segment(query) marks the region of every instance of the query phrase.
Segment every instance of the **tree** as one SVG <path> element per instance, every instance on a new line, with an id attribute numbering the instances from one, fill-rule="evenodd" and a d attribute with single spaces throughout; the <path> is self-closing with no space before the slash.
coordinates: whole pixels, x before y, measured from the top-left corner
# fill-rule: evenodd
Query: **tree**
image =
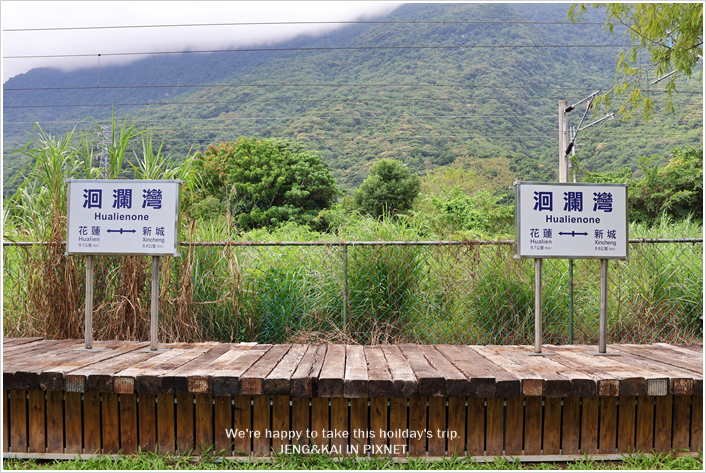
<path id="1" fill-rule="evenodd" d="M 328 166 L 321 159 L 319 155 L 308 150 L 298 143 L 286 141 L 240 138 L 235 142 L 221 143 L 217 146 L 210 145 L 207 150 L 195 156 L 194 167 L 201 177 L 201 184 L 196 204 L 197 210 L 200 205 L 212 208 L 216 201 L 236 218 L 242 230 L 262 227 L 270 227 L 289 222 L 321 228 L 326 224 L 319 216 L 320 211 L 330 207 L 340 193 Z"/>
<path id="2" fill-rule="evenodd" d="M 653 78 L 661 78 L 675 71 L 663 80 L 667 96 L 666 108 L 669 114 L 673 112 L 671 95 L 675 88 L 675 83 L 680 74 L 690 78 L 703 54 L 703 3 L 636 3 L 632 4 L 610 3 L 589 4 L 594 8 L 605 8 L 607 15 L 604 27 L 613 34 L 615 25 L 621 25 L 626 28 L 624 36 L 629 36 L 632 42 L 632 46 L 618 55 L 616 82 L 612 89 L 597 98 L 595 105 L 602 102 L 609 106 L 611 102 L 611 96 L 627 96 L 617 112 L 625 120 L 632 118 L 633 111 L 640 110 L 646 122 L 651 118 L 655 110 L 652 98 L 644 92 L 643 86 L 647 83 L 647 73 Z M 581 21 L 587 10 L 586 4 L 573 4 L 566 16 L 573 22 Z M 640 67 L 640 52 L 646 48 L 650 56 L 650 64 Z M 702 72 L 699 66 L 700 80 Z"/>
<path id="3" fill-rule="evenodd" d="M 643 221 L 652 224 L 663 215 L 668 215 L 677 221 L 689 218 L 699 221 L 703 221 L 703 148 L 681 147 L 672 151 L 668 165 L 661 167 L 649 167 L 652 161 L 662 157 L 642 158 L 642 168 L 645 176 L 631 185 L 629 190 L 630 210 L 630 219 L 634 221 Z"/>
<path id="4" fill-rule="evenodd" d="M 379 217 L 386 213 L 393 215 L 398 212 L 402 212 L 410 209 L 420 190 L 420 180 L 419 176 L 410 172 L 400 161 L 389 159 L 381 159 L 373 165 L 368 176 L 355 193 L 354 198 L 356 205 L 365 212 L 371 215 Z"/>

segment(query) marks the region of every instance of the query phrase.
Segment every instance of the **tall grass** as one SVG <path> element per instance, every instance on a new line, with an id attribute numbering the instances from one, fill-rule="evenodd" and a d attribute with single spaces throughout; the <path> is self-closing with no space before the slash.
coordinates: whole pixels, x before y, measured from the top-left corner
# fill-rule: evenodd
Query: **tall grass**
<path id="1" fill-rule="evenodd" d="M 162 258 L 161 283 L 160 342 L 218 340 L 219 341 L 384 343 L 388 342 L 530 344 L 534 335 L 534 280 L 532 260 L 514 260 L 514 247 L 469 241 L 453 246 L 348 245 L 291 246 L 274 244 L 269 246 L 182 246 L 180 258 Z M 114 121 L 108 140 L 109 168 L 95 168 L 96 155 L 88 135 L 77 138 L 71 133 L 59 139 L 36 128 L 32 140 L 22 151 L 34 163 L 17 193 L 5 204 L 5 239 L 47 243 L 30 247 L 11 247 L 4 249 L 4 325 L 6 336 L 40 335 L 52 338 L 79 338 L 83 336 L 84 258 L 64 255 L 63 241 L 66 233 L 66 178 L 98 177 L 184 180 L 186 193 L 197 181 L 189 159 L 177 166 L 148 135 Z M 700 340 L 703 291 L 703 244 L 643 243 L 630 245 L 630 261 L 610 261 L 609 333 L 611 342 L 675 341 L 692 342 Z M 379 242 L 433 240 L 437 238 L 426 217 L 419 214 L 375 219 L 338 209 L 327 212 L 333 228 L 326 234 L 293 224 L 241 233 L 227 215 L 182 221 L 182 239 L 194 242 Z M 149 258 L 136 256 L 99 256 L 95 261 L 94 326 L 96 339 L 147 339 L 149 335 Z M 569 300 L 568 261 L 547 259 L 544 264 L 543 318 L 546 343 L 568 342 Z M 574 270 L 574 340 L 579 343 L 597 342 L 599 286 L 597 261 L 576 260 Z M 630 224 L 632 238 L 701 238 L 702 225 L 691 221 L 672 222 L 665 218 L 652 227 Z M 140 136 L 143 150 L 126 168 L 128 143 Z"/>
<path id="2" fill-rule="evenodd" d="M 33 241 L 39 244 L 23 249 L 22 257 L 4 265 L 4 273 L 13 275 L 3 289 L 14 296 L 4 302 L 15 301 L 6 314 L 4 326 L 7 335 L 38 335 L 54 338 L 79 338 L 83 336 L 83 317 L 86 281 L 84 257 L 66 256 L 62 242 L 66 236 L 67 212 L 67 187 L 65 181 L 70 178 L 136 178 L 140 179 L 181 178 L 190 183 L 190 159 L 177 166 L 159 150 L 154 154 L 150 136 L 143 143 L 143 155 L 134 157 L 133 174 L 126 170 L 127 157 L 130 141 L 143 133 L 125 122 L 119 126 L 114 118 L 108 136 L 99 126 L 97 133 L 104 136 L 107 147 L 107 168 L 96 167 L 96 155 L 90 134 L 76 136 L 74 130 L 61 137 L 50 135 L 36 125 L 26 146 L 18 152 L 28 157 L 33 165 L 20 175 L 25 179 L 16 194 L 4 204 L 4 239 Z M 94 294 L 94 329 L 96 339 L 144 339 L 149 332 L 149 316 L 144 302 L 148 293 L 148 258 L 135 256 L 103 256 L 96 258 Z M 175 270 L 180 286 L 179 294 L 171 296 L 165 292 L 160 296 L 166 303 L 164 313 L 168 323 L 162 325 L 161 339 L 189 339 L 199 336 L 200 328 L 192 318 L 189 284 L 191 271 Z M 162 270 L 163 277 L 168 283 L 171 273 L 168 264 Z M 188 251 L 183 261 L 186 268 L 192 263 Z M 105 284 L 106 281 L 118 281 L 114 284 Z"/>

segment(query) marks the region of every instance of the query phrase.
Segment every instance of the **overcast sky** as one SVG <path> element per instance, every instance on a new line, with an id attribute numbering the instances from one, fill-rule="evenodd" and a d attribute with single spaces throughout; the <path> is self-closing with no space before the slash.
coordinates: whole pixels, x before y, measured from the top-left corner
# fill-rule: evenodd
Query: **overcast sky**
<path id="1" fill-rule="evenodd" d="M 100 1 L 57 1 L 43 2 L 3 0 L 0 5 L 2 20 L 2 69 L 3 81 L 36 67 L 53 66 L 67 71 L 82 67 L 97 67 L 98 54 L 126 52 L 176 51 L 200 49 L 224 49 L 286 40 L 303 33 L 324 33 L 342 25 L 276 25 L 140 28 L 93 30 L 33 31 L 7 31 L 8 29 L 104 26 L 235 23 L 313 21 L 346 21 L 366 19 L 388 13 L 398 7 L 401 3 L 384 2 L 298 2 L 176 1 L 164 2 L 130 1 L 126 2 Z M 92 54 L 91 58 L 48 58 L 12 59 L 8 56 L 63 55 L 68 54 Z M 145 56 L 123 56 L 119 57 L 101 57 L 101 66 L 127 63 Z"/>

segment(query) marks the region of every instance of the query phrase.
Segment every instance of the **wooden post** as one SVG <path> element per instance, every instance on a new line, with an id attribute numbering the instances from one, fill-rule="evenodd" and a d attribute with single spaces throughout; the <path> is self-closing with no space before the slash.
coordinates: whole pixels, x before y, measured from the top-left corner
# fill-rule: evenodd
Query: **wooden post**
<path id="1" fill-rule="evenodd" d="M 673 398 L 673 418 L 672 423 L 673 427 L 672 438 L 672 445 L 675 450 L 689 449 L 689 433 L 691 396 L 675 395 Z"/>
<path id="2" fill-rule="evenodd" d="M 253 443 L 253 456 L 269 456 L 271 452 L 271 439 L 266 434 L 266 430 L 271 430 L 271 399 L 269 395 L 258 395 L 253 397 L 253 430 L 254 434 Z"/>
<path id="3" fill-rule="evenodd" d="M 142 450 L 154 452 L 156 445 L 156 427 L 157 427 L 155 394 L 139 394 L 138 402 L 139 424 L 139 445 Z"/>
<path id="4" fill-rule="evenodd" d="M 563 398 L 562 427 L 562 446 L 561 451 L 562 455 L 573 454 L 579 453 L 580 409 L 581 398 L 574 397 Z"/>
<path id="5" fill-rule="evenodd" d="M 29 440 L 29 452 L 45 453 L 46 449 L 45 426 L 45 392 L 37 390 L 29 390 L 29 430 L 28 434 Z"/>
<path id="6" fill-rule="evenodd" d="M 345 432 L 349 432 L 348 411 L 348 398 L 331 398 L 330 419 L 330 430 L 335 434 Z M 349 440 L 338 435 L 335 435 L 331 440 L 332 453 L 335 446 L 337 452 L 342 456 L 346 455 Z M 287 407 L 287 411 L 282 414 L 286 414 L 288 420 L 288 405 Z M 406 404 L 405 406 L 405 415 L 406 413 Z"/>
<path id="7" fill-rule="evenodd" d="M 655 423 L 654 449 L 658 452 L 667 452 L 671 451 L 672 437 L 672 430 L 673 398 L 672 394 L 667 396 L 656 396 Z"/>
<path id="8" fill-rule="evenodd" d="M 618 416 L 618 397 L 602 397 L 600 400 L 600 421 L 599 444 L 599 450 L 601 454 L 615 454 L 617 446 Z M 629 425 L 626 425 L 622 428 L 629 428 Z"/>
<path id="9" fill-rule="evenodd" d="M 136 453 L 138 449 L 137 413 L 137 394 L 122 394 L 119 396 L 120 410 L 120 422 L 121 454 L 127 454 Z"/>
<path id="10" fill-rule="evenodd" d="M 194 451 L 195 428 L 194 419 L 194 395 L 187 393 L 177 393 L 176 398 L 177 402 L 176 407 L 176 420 L 177 448 L 178 452 L 183 453 Z"/>
<path id="11" fill-rule="evenodd" d="M 96 392 L 84 392 L 83 411 L 83 431 L 84 453 L 89 454 L 101 454 L 101 437 L 100 414 L 100 394 Z"/>
<path id="12" fill-rule="evenodd" d="M 465 455 L 466 436 L 466 398 L 462 397 L 448 397 L 448 430 L 450 436 L 455 434 L 455 439 L 449 437 L 447 450 L 449 456 L 455 455 L 461 456 Z"/>
<path id="13" fill-rule="evenodd" d="M 561 431 L 561 398 L 544 398 L 544 414 L 543 445 L 542 449 L 544 455 L 556 455 L 560 454 Z"/>
<path id="14" fill-rule="evenodd" d="M 273 409 L 272 432 L 290 432 L 290 399 L 289 395 L 273 395 Z M 273 437 L 272 444 L 272 449 L 274 454 L 281 454 L 286 446 L 290 444 L 289 438 L 278 435 L 277 437 Z"/>
<path id="15" fill-rule="evenodd" d="M 238 430 L 247 432 L 253 430 L 252 421 L 252 405 L 250 396 L 236 395 L 234 397 L 233 428 Z M 235 455 L 241 455 L 250 456 L 252 449 L 252 438 L 248 435 L 235 438 L 234 447 Z"/>
<path id="16" fill-rule="evenodd" d="M 9 430 L 10 426 L 9 419 L 10 414 L 8 401 L 9 393 L 7 390 L 2 390 L 3 400 L 3 452 L 5 453 L 9 452 Z"/>
<path id="17" fill-rule="evenodd" d="M 102 434 L 102 443 L 103 453 L 107 453 L 115 454 L 119 453 L 120 446 L 119 409 L 118 394 L 112 393 L 102 393 L 102 400 L 101 404 L 102 414 L 101 424 Z"/>
<path id="18" fill-rule="evenodd" d="M 410 398 L 409 417 L 409 431 L 422 432 L 423 436 L 412 438 L 409 441 L 409 456 L 425 456 L 427 440 L 426 436 L 427 420 L 427 398 L 416 394 Z"/>
<path id="19" fill-rule="evenodd" d="M 214 440 L 215 446 L 215 451 L 217 456 L 231 456 L 233 453 L 233 439 L 229 438 L 226 433 L 228 429 L 233 429 L 232 396 L 214 396 L 215 401 L 214 408 L 214 416 L 215 436 Z"/>
<path id="20" fill-rule="evenodd" d="M 690 451 L 695 452 L 703 448 L 703 396 L 699 395 L 694 395 L 692 398 L 691 419 L 690 440 Z"/>
<path id="21" fill-rule="evenodd" d="M 429 411 L 428 415 L 429 423 L 429 430 L 431 430 L 431 438 L 428 439 L 428 452 L 429 456 L 444 456 L 446 449 L 446 437 L 445 433 L 447 429 L 446 420 L 446 399 L 443 397 L 428 397 L 429 407 Z"/>
<path id="22" fill-rule="evenodd" d="M 371 446 L 387 445 L 387 440 L 381 434 L 387 431 L 388 419 L 388 400 L 385 398 L 370 398 L 370 421 L 369 419 L 370 430 L 374 433 L 374 437 L 370 438 L 369 442 Z"/>
<path id="23" fill-rule="evenodd" d="M 538 396 L 524 397 L 525 403 L 525 421 L 524 430 L 525 434 L 524 447 L 524 455 L 540 455 L 542 447 L 542 398 Z M 513 433 L 508 427 L 507 436 L 513 435 Z"/>
<path id="24" fill-rule="evenodd" d="M 214 446 L 213 431 L 214 427 L 213 420 L 213 396 L 209 394 L 195 394 L 195 453 L 199 455 L 208 452 L 213 452 Z M 249 424 L 246 428 L 252 428 Z"/>
<path id="25" fill-rule="evenodd" d="M 64 424 L 63 401 L 63 391 L 50 391 L 46 393 L 47 397 L 46 407 L 47 425 L 47 452 L 64 453 Z"/>
<path id="26" fill-rule="evenodd" d="M 350 412 L 350 438 L 349 442 L 351 450 L 351 455 L 362 455 L 365 447 L 368 443 L 368 398 L 352 398 L 350 401 L 351 405 Z"/>
<path id="27" fill-rule="evenodd" d="M 292 430 L 297 433 L 298 439 L 293 442 L 293 444 L 302 445 L 308 445 L 309 443 L 307 432 L 310 428 L 310 398 L 292 398 Z M 367 405 L 366 407 L 365 414 L 367 420 Z M 357 420 L 357 416 L 353 417 Z"/>
<path id="28" fill-rule="evenodd" d="M 518 397 L 507 398 L 505 437 L 505 455 L 521 455 L 523 447 L 522 442 L 523 436 L 522 434 L 524 426 L 524 400 L 530 398 Z"/>
<path id="29" fill-rule="evenodd" d="M 484 455 L 485 446 L 486 414 L 485 404 L 486 400 L 485 398 L 468 397 L 468 403 L 467 426 L 467 448 L 469 456 L 480 456 Z"/>
<path id="30" fill-rule="evenodd" d="M 64 408 L 65 412 L 65 433 L 66 453 L 82 453 L 82 417 L 81 400 L 82 394 L 77 392 L 67 392 L 65 395 L 65 404 Z"/>
<path id="31" fill-rule="evenodd" d="M 504 398 L 487 398 L 487 411 L 486 434 L 486 455 L 491 456 L 499 456 L 503 455 L 503 428 L 504 406 Z"/>
<path id="32" fill-rule="evenodd" d="M 582 454 L 596 454 L 598 446 L 599 409 L 599 397 L 582 398 L 581 427 L 581 444 L 580 446 Z"/>
<path id="33" fill-rule="evenodd" d="M 654 422 L 655 400 L 655 396 L 638 396 L 637 401 L 636 441 L 636 451 L 644 453 L 651 453 L 654 442 Z"/>
<path id="34" fill-rule="evenodd" d="M 635 450 L 635 433 L 636 411 L 636 396 L 620 396 L 618 408 L 618 453 L 627 453 Z"/>

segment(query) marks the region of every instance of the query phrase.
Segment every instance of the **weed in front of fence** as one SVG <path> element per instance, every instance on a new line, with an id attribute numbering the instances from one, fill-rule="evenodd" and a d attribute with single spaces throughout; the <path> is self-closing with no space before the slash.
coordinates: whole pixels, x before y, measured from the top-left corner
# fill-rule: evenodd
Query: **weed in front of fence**
<path id="1" fill-rule="evenodd" d="M 322 235 L 298 228 L 283 228 L 273 232 L 258 230 L 242 237 L 239 243 L 183 244 L 180 258 L 162 258 L 160 305 L 160 342 L 202 341 L 280 343 L 394 343 L 531 344 L 534 336 L 534 269 L 532 260 L 516 260 L 511 242 L 431 242 L 423 244 L 403 243 L 419 239 L 421 228 L 362 218 L 345 229 L 346 242 L 331 243 L 306 241 Z M 699 343 L 702 335 L 702 241 L 631 242 L 629 261 L 609 261 L 609 343 Z M 4 327 L 6 336 L 43 336 L 51 338 L 82 338 L 86 257 L 63 255 L 63 245 L 4 246 Z M 95 339 L 149 339 L 150 262 L 148 257 L 95 256 L 94 325 Z M 591 260 L 573 260 L 573 284 L 571 288 L 568 260 L 545 260 L 543 267 L 543 335 L 545 343 L 562 344 L 569 343 L 571 308 L 573 302 L 574 343 L 597 343 L 599 296 L 599 262 Z M 197 224 L 187 235 L 192 240 L 217 237 L 229 222 L 220 221 L 204 233 Z M 289 235 L 292 242 L 280 242 Z"/>

